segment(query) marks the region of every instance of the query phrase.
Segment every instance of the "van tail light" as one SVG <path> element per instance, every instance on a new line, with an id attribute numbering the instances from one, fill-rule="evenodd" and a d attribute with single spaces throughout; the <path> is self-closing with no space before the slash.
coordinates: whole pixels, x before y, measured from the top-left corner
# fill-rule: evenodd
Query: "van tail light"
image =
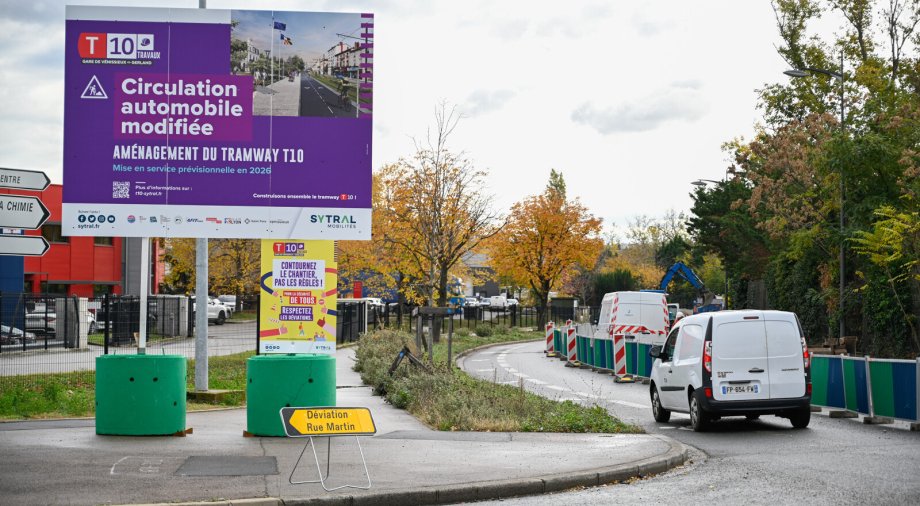
<path id="1" fill-rule="evenodd" d="M 803 336 L 801 339 L 803 354 L 804 368 L 809 370 L 810 366 L 810 352 L 809 352 L 806 340 Z"/>
<path id="2" fill-rule="evenodd" d="M 708 387 L 704 388 L 704 393 L 706 397 L 711 399 L 713 396 L 713 391 L 711 387 Z"/>
<path id="3" fill-rule="evenodd" d="M 704 341 L 703 360 L 703 366 L 707 373 L 712 374 L 712 341 Z"/>
<path id="4" fill-rule="evenodd" d="M 806 390 L 808 396 L 812 395 L 812 383 L 810 382 L 809 381 L 806 385 Z"/>

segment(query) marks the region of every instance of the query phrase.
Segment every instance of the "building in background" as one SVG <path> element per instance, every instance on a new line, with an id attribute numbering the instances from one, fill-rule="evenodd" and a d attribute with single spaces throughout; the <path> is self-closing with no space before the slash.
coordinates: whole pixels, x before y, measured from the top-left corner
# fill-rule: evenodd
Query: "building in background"
<path id="1" fill-rule="evenodd" d="M 26 231 L 26 235 L 43 235 L 51 247 L 43 257 L 24 257 L 24 284 L 22 290 L 27 293 L 45 293 L 91 297 L 108 294 L 139 294 L 140 238 L 63 236 L 61 230 L 62 184 L 53 184 L 43 191 L 15 191 L 0 189 L 0 193 L 35 196 L 41 200 L 50 213 L 50 217 L 40 230 Z M 153 240 L 151 247 L 150 285 L 152 293 L 156 293 L 164 275 L 164 268 L 158 260 L 161 256 L 157 240 Z"/>

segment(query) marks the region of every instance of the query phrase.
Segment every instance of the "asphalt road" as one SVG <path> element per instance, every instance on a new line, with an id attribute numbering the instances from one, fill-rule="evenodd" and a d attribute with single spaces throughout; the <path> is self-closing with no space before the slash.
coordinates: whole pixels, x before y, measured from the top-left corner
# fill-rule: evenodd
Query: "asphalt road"
<path id="1" fill-rule="evenodd" d="M 870 426 L 853 419 L 829 419 L 826 413 L 814 413 L 809 427 L 803 430 L 793 430 L 788 420 L 769 416 L 756 421 L 747 421 L 742 418 L 722 418 L 709 432 L 696 433 L 689 429 L 689 417 L 673 413 L 670 423 L 658 424 L 652 418 L 647 384 L 615 384 L 610 376 L 582 369 L 566 368 L 561 361 L 544 357 L 542 341 L 491 348 L 466 356 L 461 363 L 462 369 L 475 376 L 500 383 L 520 385 L 531 391 L 550 398 L 601 406 L 622 420 L 642 426 L 649 433 L 665 434 L 693 447 L 692 463 L 663 475 L 622 485 L 594 488 L 544 496 L 500 501 L 502 505 L 607 504 L 678 504 L 920 504 L 920 433 L 907 431 L 905 424 Z"/>
<path id="2" fill-rule="evenodd" d="M 339 105 L 339 94 L 326 87 L 307 73 L 301 73 L 300 84 L 300 107 L 299 116 L 322 117 L 333 117 L 352 118 L 356 117 L 355 106 L 350 102 L 344 106 Z"/>

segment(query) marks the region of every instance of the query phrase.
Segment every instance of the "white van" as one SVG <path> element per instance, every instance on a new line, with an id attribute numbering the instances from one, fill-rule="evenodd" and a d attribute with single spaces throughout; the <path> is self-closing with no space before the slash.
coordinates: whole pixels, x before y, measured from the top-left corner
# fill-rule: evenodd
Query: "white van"
<path id="1" fill-rule="evenodd" d="M 489 299 L 489 308 L 493 310 L 504 310 L 508 308 L 508 299 L 504 296 L 491 296 Z"/>
<path id="2" fill-rule="evenodd" d="M 752 420 L 766 414 L 789 418 L 794 428 L 806 428 L 810 420 L 811 381 L 808 349 L 797 316 L 792 312 L 746 310 L 696 314 L 679 320 L 663 345 L 652 347 L 650 354 L 655 360 L 652 366 L 650 385 L 653 415 L 657 422 L 669 421 L 671 411 L 690 413 L 692 428 L 697 431 L 705 430 L 710 422 L 724 416 L 745 416 Z"/>
<path id="3" fill-rule="evenodd" d="M 642 335 L 648 344 L 662 344 L 669 328 L 667 308 L 667 303 L 664 295 L 656 292 L 621 291 L 604 294 L 601 305 L 595 338 L 602 338 L 616 334 L 625 334 L 628 341 Z"/>

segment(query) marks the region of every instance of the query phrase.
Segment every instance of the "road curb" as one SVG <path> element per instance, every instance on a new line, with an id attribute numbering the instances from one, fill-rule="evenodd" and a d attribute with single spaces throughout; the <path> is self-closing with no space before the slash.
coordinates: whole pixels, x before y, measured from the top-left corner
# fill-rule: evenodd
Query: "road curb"
<path id="1" fill-rule="evenodd" d="M 688 457 L 688 449 L 684 444 L 663 435 L 651 435 L 668 444 L 668 449 L 660 455 L 618 465 L 588 470 L 516 479 L 476 482 L 467 484 L 412 488 L 402 490 L 350 495 L 330 495 L 321 497 L 281 499 L 271 498 L 151 504 L 142 506 L 266 506 L 273 505 L 296 506 L 321 505 L 326 506 L 372 506 L 396 504 L 411 506 L 416 506 L 501 499 L 522 496 L 530 496 L 563 491 L 578 487 L 593 487 L 661 473 L 684 464 Z"/>

